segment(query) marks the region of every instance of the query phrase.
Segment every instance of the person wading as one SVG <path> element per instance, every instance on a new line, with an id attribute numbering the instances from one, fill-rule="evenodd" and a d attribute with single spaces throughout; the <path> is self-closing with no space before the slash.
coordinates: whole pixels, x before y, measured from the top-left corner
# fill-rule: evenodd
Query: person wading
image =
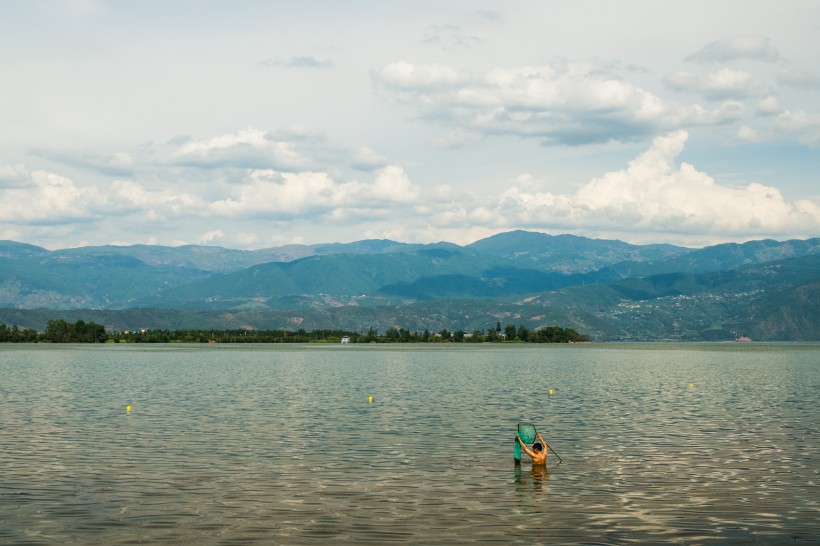
<path id="1" fill-rule="evenodd" d="M 520 437 L 516 436 L 517 441 L 521 444 L 521 448 L 526 454 L 532 458 L 532 465 L 534 466 L 538 465 L 545 466 L 547 461 L 548 453 L 547 449 L 549 446 L 540 434 L 536 432 L 536 438 L 542 443 L 534 442 L 532 450 L 528 448 L 526 444 L 522 441 Z"/>

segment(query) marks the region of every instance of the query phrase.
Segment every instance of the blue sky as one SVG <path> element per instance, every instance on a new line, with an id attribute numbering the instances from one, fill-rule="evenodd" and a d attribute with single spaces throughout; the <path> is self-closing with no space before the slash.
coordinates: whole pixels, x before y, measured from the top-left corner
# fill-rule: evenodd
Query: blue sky
<path id="1" fill-rule="evenodd" d="M 817 1 L 435 2 L 252 2 L 3 1 L 0 11 L 0 237 L 52 248 L 105 244 L 201 244 L 248 248 L 385 238 L 408 242 L 448 241 L 463 244 L 510 229 L 692 246 L 766 238 L 806 238 L 820 235 L 820 7 Z"/>

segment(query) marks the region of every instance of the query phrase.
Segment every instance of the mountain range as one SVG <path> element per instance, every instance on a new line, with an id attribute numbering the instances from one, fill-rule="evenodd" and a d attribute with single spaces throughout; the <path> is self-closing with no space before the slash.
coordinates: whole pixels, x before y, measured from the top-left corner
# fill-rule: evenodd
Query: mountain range
<path id="1" fill-rule="evenodd" d="M 365 240 L 346 244 L 294 245 L 258 250 L 237 250 L 208 246 L 98 246 L 53 250 L 11 241 L 0 241 L 0 322 L 39 329 L 51 318 L 95 320 L 112 329 L 159 328 L 340 328 L 358 330 L 396 326 L 413 330 L 472 330 L 494 327 L 498 321 L 535 328 L 547 325 L 569 326 L 598 340 L 730 340 L 743 335 L 757 340 L 820 341 L 820 239 L 779 241 L 765 240 L 692 249 L 670 245 L 633 245 L 619 241 L 518 231 L 495 235 L 464 246 L 444 242 L 425 245 L 382 240 Z"/>

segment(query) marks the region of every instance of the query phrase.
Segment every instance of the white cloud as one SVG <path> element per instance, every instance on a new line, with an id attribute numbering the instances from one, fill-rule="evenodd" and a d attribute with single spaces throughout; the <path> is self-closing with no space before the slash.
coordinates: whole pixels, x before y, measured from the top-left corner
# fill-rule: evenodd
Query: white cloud
<path id="1" fill-rule="evenodd" d="M 146 157 L 137 157 L 137 154 L 126 152 L 117 152 L 105 154 L 91 153 L 79 153 L 75 151 L 61 151 L 41 149 L 30 150 L 31 155 L 47 159 L 68 165 L 75 166 L 94 171 L 107 175 L 120 176 L 129 176 L 133 174 L 135 168 L 144 164 Z"/>
<path id="2" fill-rule="evenodd" d="M 454 129 L 446 135 L 436 139 L 433 144 L 436 148 L 445 149 L 457 149 L 465 147 L 478 142 L 481 138 L 481 133 L 477 131 L 469 131 L 457 129 Z"/>
<path id="3" fill-rule="evenodd" d="M 106 209 L 107 199 L 91 187 L 78 186 L 70 179 L 55 173 L 41 170 L 26 172 L 16 166 L 15 174 L 18 178 L 28 176 L 26 183 L 0 189 L 0 222 L 7 222 L 13 224 L 51 225 L 69 222 L 85 222 L 97 216 Z"/>
<path id="4" fill-rule="evenodd" d="M 445 50 L 464 49 L 469 50 L 483 42 L 481 38 L 468 32 L 456 25 L 435 25 L 428 28 L 422 41 L 424 43 L 438 46 Z"/>
<path id="5" fill-rule="evenodd" d="M 790 68 L 782 71 L 778 74 L 777 79 L 778 83 L 786 86 L 811 90 L 820 90 L 820 76 L 795 68 Z"/>
<path id="6" fill-rule="evenodd" d="M 191 193 L 169 190 L 152 190 L 136 182 L 127 180 L 118 180 L 111 185 L 111 201 L 120 211 L 136 214 L 142 214 L 154 220 L 169 218 L 173 216 L 187 216 L 199 214 L 204 210 L 205 205 L 202 199 Z"/>
<path id="7" fill-rule="evenodd" d="M 234 239 L 241 247 L 248 248 L 252 246 L 258 239 L 257 234 L 249 232 L 242 232 L 235 235 Z"/>
<path id="8" fill-rule="evenodd" d="M 326 173 L 318 172 L 292 173 L 281 173 L 271 170 L 255 170 L 246 182 L 236 187 L 233 196 L 213 202 L 209 205 L 210 210 L 218 215 L 231 217 L 248 216 L 279 218 L 285 218 L 322 211 L 332 206 L 337 193 L 335 183 Z"/>
<path id="9" fill-rule="evenodd" d="M 774 130 L 777 135 L 795 139 L 803 144 L 810 146 L 816 146 L 820 145 L 820 113 L 812 113 L 800 111 L 793 112 L 786 111 L 775 118 L 774 125 Z"/>
<path id="10" fill-rule="evenodd" d="M 292 57 L 286 60 L 278 59 L 267 59 L 259 63 L 260 66 L 267 66 L 287 68 L 329 69 L 334 67 L 333 61 L 329 59 L 318 59 L 311 56 L 302 55 Z"/>
<path id="11" fill-rule="evenodd" d="M 226 134 L 206 140 L 189 140 L 172 152 L 171 161 L 181 165 L 208 167 L 235 166 L 245 168 L 273 168 L 287 170 L 304 168 L 308 166 L 307 159 L 293 148 L 289 142 L 274 140 L 265 132 L 250 128 L 236 133 Z"/>
<path id="12" fill-rule="evenodd" d="M 757 110 L 759 115 L 767 116 L 776 114 L 783 111 L 779 101 L 778 97 L 774 96 L 769 96 L 759 100 L 757 106 Z"/>
<path id="13" fill-rule="evenodd" d="M 510 135 L 539 138 L 546 143 L 569 144 L 633 140 L 685 126 L 722 124 L 742 118 L 745 111 L 742 104 L 730 101 L 711 111 L 696 104 L 689 106 L 665 100 L 627 81 L 596 71 L 585 65 L 555 63 L 548 66 L 527 66 L 493 69 L 480 78 L 471 78 L 439 65 L 416 66 L 403 62 L 390 64 L 373 77 L 380 86 L 417 105 L 423 118 L 455 126 L 457 134 Z"/>
<path id="14" fill-rule="evenodd" d="M 753 182 L 741 188 L 720 185 L 711 177 L 687 163 L 676 165 L 675 159 L 682 151 L 688 136 L 683 130 L 654 139 L 651 148 L 630 162 L 626 169 L 607 173 L 590 181 L 574 194 L 531 193 L 514 185 L 501 196 L 500 204 L 490 217 L 504 218 L 508 225 L 526 226 L 568 230 L 583 229 L 625 233 L 643 231 L 675 233 L 683 235 L 706 234 L 721 234 L 726 237 L 770 236 L 795 233 L 817 233 L 820 229 L 820 207 L 808 201 L 787 202 L 776 188 Z"/>
<path id="15" fill-rule="evenodd" d="M 682 71 L 674 73 L 664 78 L 664 83 L 669 87 L 676 90 L 701 93 L 707 98 L 711 100 L 742 99 L 766 95 L 768 91 L 763 83 L 745 71 L 723 68 L 703 78 L 698 77 L 694 74 Z"/>
<path id="16" fill-rule="evenodd" d="M 5 188 L 18 188 L 23 187 L 29 183 L 30 179 L 30 174 L 25 164 L 19 163 L 12 165 L 4 165 L 0 166 L 0 189 Z"/>
<path id="17" fill-rule="evenodd" d="M 813 113 L 801 111 L 790 111 L 786 110 L 779 113 L 773 112 L 772 116 L 768 118 L 767 123 L 757 128 L 742 126 L 738 131 L 737 137 L 739 141 L 750 142 L 765 142 L 779 140 L 789 140 L 796 141 L 806 146 L 813 147 L 820 147 L 820 113 Z"/>
<path id="18" fill-rule="evenodd" d="M 737 60 L 754 60 L 766 62 L 775 62 L 780 60 L 780 52 L 770 44 L 769 38 L 758 36 L 734 36 L 711 42 L 695 53 L 687 56 L 685 60 L 700 63 L 723 62 Z"/>
<path id="19" fill-rule="evenodd" d="M 764 139 L 758 130 L 748 126 L 744 125 L 739 127 L 736 135 L 736 139 L 741 142 L 753 143 L 760 142 Z"/>
<path id="20" fill-rule="evenodd" d="M 258 170 L 251 172 L 247 180 L 235 188 L 232 196 L 212 202 L 208 208 L 216 215 L 228 217 L 255 217 L 277 219 L 286 219 L 324 215 L 329 218 L 339 219 L 351 216 L 377 216 L 386 217 L 406 214 L 402 207 L 416 203 L 421 195 L 420 189 L 412 183 L 402 168 L 396 165 L 389 165 L 375 172 L 374 181 L 369 183 L 356 181 L 338 182 L 325 172 L 313 172 L 283 173 L 271 170 Z"/>
<path id="21" fill-rule="evenodd" d="M 417 65 L 402 61 L 389 64 L 373 75 L 374 79 L 383 86 L 393 89 L 405 91 L 430 91 L 450 88 L 455 86 L 464 78 L 454 69 L 439 64 Z"/>
<path id="22" fill-rule="evenodd" d="M 220 230 L 212 230 L 202 234 L 199 238 L 199 241 L 204 244 L 211 243 L 217 240 L 224 238 L 225 236 L 224 232 Z"/>
<path id="23" fill-rule="evenodd" d="M 352 163 L 353 167 L 357 169 L 368 171 L 383 167 L 387 164 L 387 160 L 369 147 L 360 147 L 355 151 Z"/>
<path id="24" fill-rule="evenodd" d="M 270 220 L 309 225 L 335 225 L 349 230 L 354 226 L 363 237 L 379 234 L 405 240 L 448 240 L 462 243 L 494 232 L 519 228 L 612 237 L 629 240 L 644 238 L 684 241 L 696 237 L 726 240 L 817 233 L 820 228 L 820 206 L 806 199 L 788 203 L 776 188 L 754 182 L 741 187 L 723 185 L 688 163 L 676 163 L 688 137 L 685 131 L 677 131 L 655 139 L 649 149 L 631 161 L 626 168 L 594 178 L 573 193 L 554 193 L 543 190 L 544 182 L 522 173 L 503 194 L 481 197 L 445 186 L 422 190 L 399 165 L 388 164 L 374 172 L 369 180 L 338 180 L 325 171 L 282 172 L 269 169 L 253 169 L 235 183 L 222 186 L 222 195 L 205 201 L 201 195 L 170 189 L 151 189 L 133 180 L 117 180 L 104 192 L 77 185 L 69 178 L 45 171 L 26 172 L 21 165 L 0 171 L 28 179 L 25 186 L 1 189 L 0 219 L 7 233 L 14 226 L 54 226 L 64 230 L 89 221 L 101 226 L 149 221 L 156 227 L 197 219 L 206 229 L 192 233 L 187 243 L 235 245 L 248 248 L 260 240 L 257 234 L 270 229 Z M 775 118 L 771 131 L 787 132 L 817 143 L 820 118 L 803 113 L 786 112 Z M 738 140 L 758 141 L 769 136 L 745 125 L 739 132 Z M 251 230 L 235 230 L 237 220 Z M 24 209 L 12 203 L 32 203 Z M 178 243 L 186 242 L 184 236 L 174 239 Z"/>

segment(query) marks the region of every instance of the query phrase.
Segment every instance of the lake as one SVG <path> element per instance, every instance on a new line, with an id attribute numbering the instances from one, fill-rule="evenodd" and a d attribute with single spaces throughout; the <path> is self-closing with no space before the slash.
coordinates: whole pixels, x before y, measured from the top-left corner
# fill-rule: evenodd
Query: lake
<path id="1" fill-rule="evenodd" d="M 436 345 L 205 345 L 0 345 L 0 544 L 247 544 L 396 543 L 442 544 L 503 543 L 616 544 L 658 542 L 693 544 L 820 543 L 820 409 L 820 344 L 714 344 Z M 512 462 L 517 423 L 533 423 L 563 462 L 550 452 L 546 473 Z"/>

